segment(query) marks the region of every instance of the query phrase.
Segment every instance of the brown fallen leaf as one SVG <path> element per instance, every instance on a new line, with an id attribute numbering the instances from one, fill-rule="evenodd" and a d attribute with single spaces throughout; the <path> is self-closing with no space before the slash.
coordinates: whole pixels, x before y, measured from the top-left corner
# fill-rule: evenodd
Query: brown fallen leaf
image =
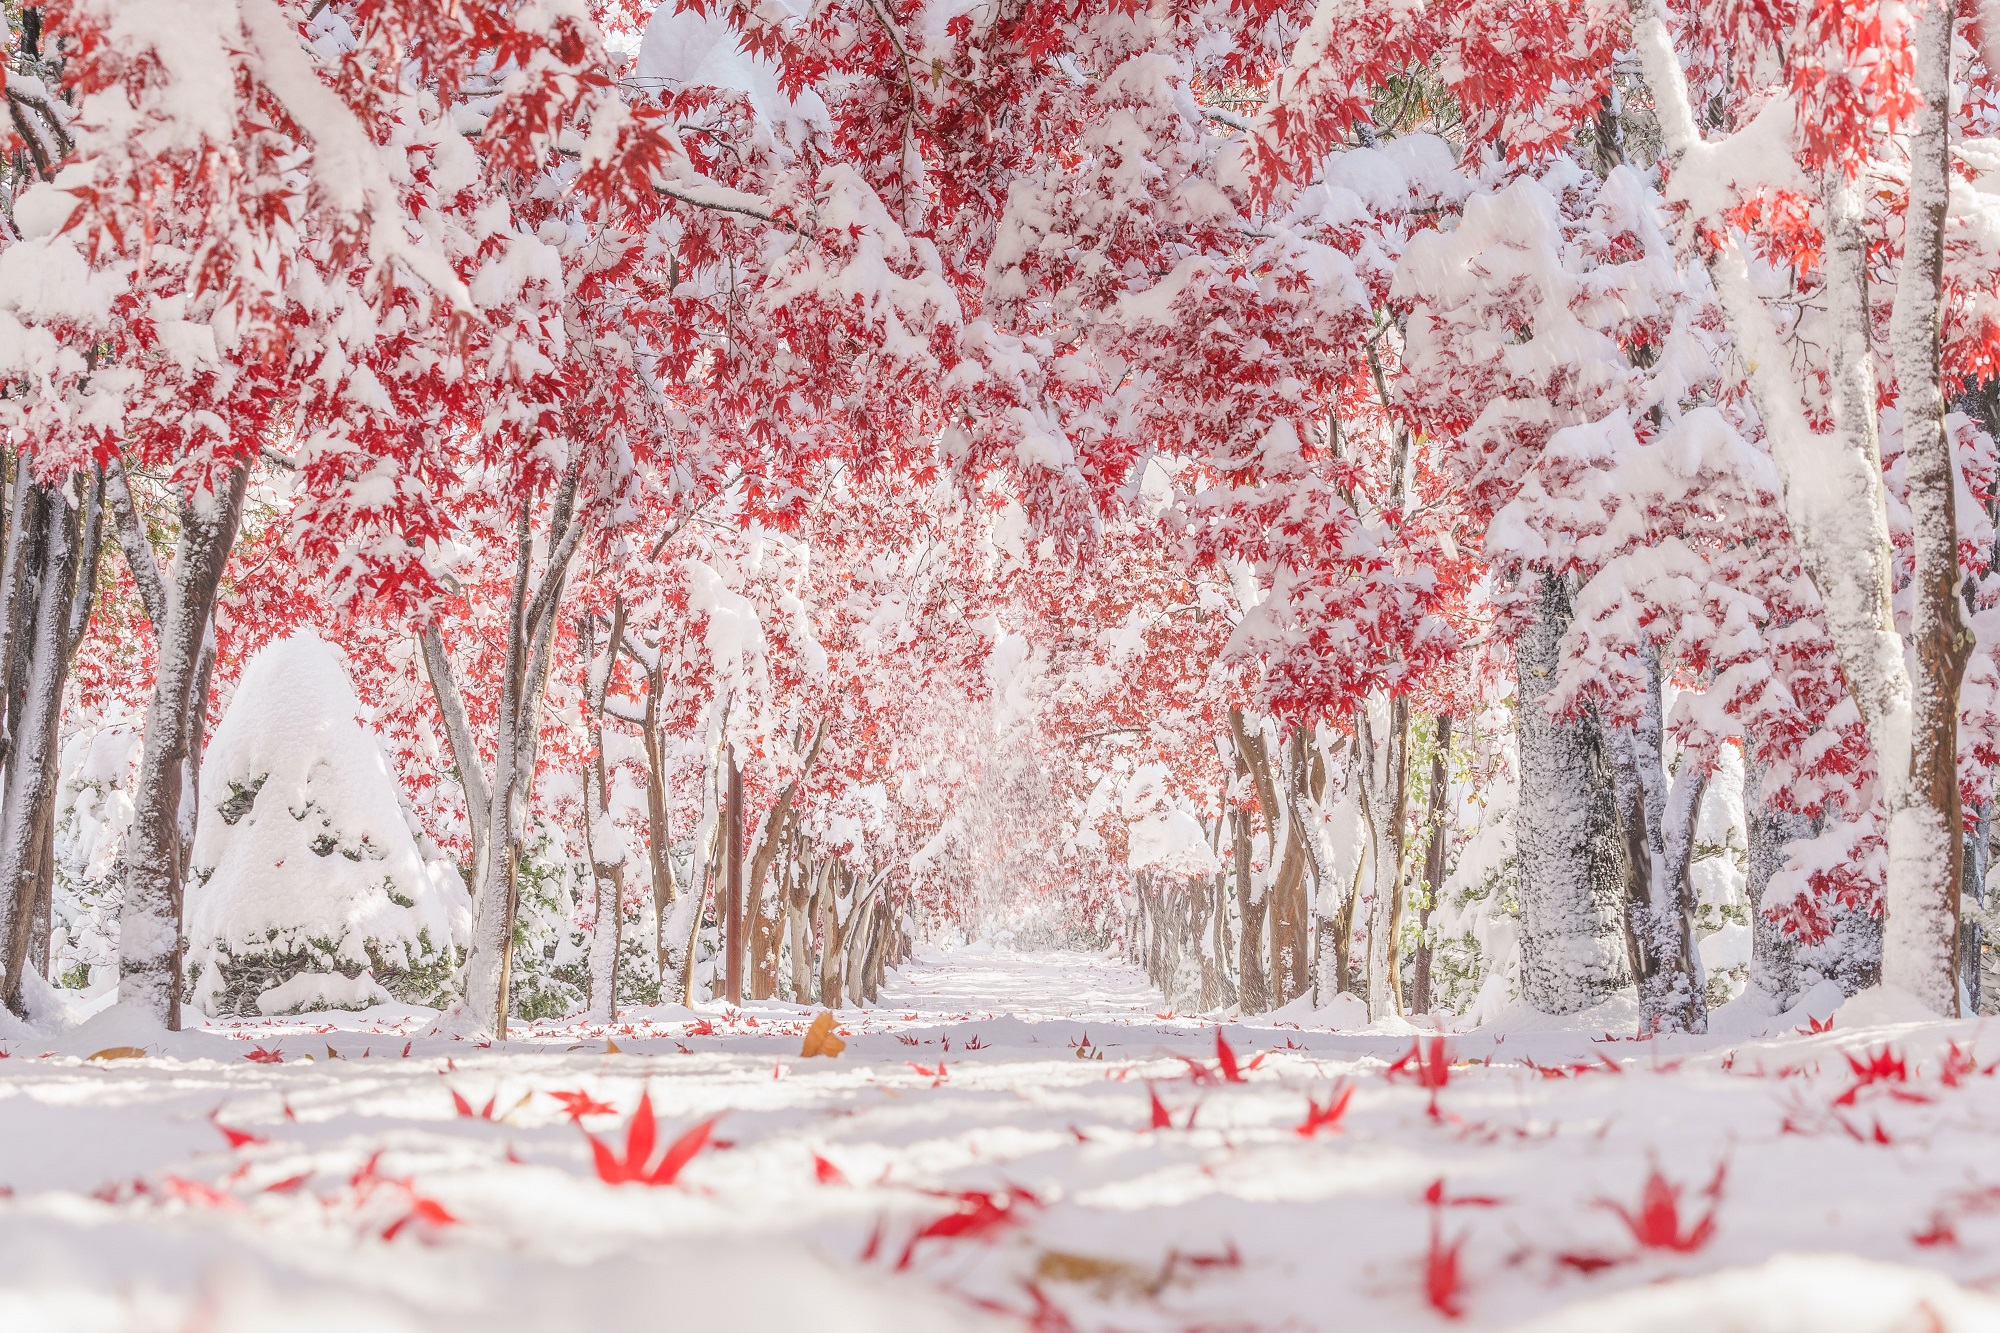
<path id="1" fill-rule="evenodd" d="M 1035 1268 L 1037 1281 L 1091 1285 L 1100 1297 L 1128 1296 L 1149 1297 L 1157 1295 L 1165 1284 L 1165 1273 L 1155 1273 L 1126 1261 L 1065 1251 L 1049 1250 L 1042 1253 Z"/>
<path id="2" fill-rule="evenodd" d="M 845 1041 L 832 1033 L 836 1018 L 832 1012 L 823 1010 L 815 1018 L 805 1033 L 802 1049 L 802 1057 L 824 1056 L 836 1057 L 845 1049 Z"/>
<path id="3" fill-rule="evenodd" d="M 91 1061 L 107 1061 L 131 1058 L 144 1058 L 147 1054 L 146 1049 L 130 1046 L 117 1046 L 103 1049 L 90 1055 L 87 1059 Z"/>
<path id="4" fill-rule="evenodd" d="M 327 1056 L 331 1059 L 344 1059 L 347 1057 L 341 1056 L 329 1043 L 326 1047 Z"/>
<path id="5" fill-rule="evenodd" d="M 606 1054 L 616 1054 L 623 1053 L 621 1048 L 616 1045 L 615 1041 L 607 1036 L 606 1043 Z"/>

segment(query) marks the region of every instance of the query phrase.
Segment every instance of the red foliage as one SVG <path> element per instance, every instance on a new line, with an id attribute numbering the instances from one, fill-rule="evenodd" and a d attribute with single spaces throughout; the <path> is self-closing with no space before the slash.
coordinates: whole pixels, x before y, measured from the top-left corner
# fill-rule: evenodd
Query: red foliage
<path id="1" fill-rule="evenodd" d="M 1322 1129 L 1338 1130 L 1354 1095 L 1354 1084 L 1343 1079 L 1331 1092 L 1327 1103 L 1322 1107 L 1309 1097 L 1306 1119 L 1297 1126 L 1294 1132 L 1303 1137 L 1313 1137 Z"/>
<path id="2" fill-rule="evenodd" d="M 1609 1199 L 1599 1199 L 1596 1204 L 1616 1214 L 1640 1247 L 1690 1253 L 1704 1247 L 1717 1232 L 1716 1215 L 1726 1174 L 1725 1163 L 1701 1193 L 1711 1200 L 1710 1207 L 1700 1218 L 1685 1222 L 1680 1203 L 1685 1186 L 1667 1179 L 1655 1165 L 1649 1172 L 1635 1210 Z"/>
<path id="3" fill-rule="evenodd" d="M 934 1220 L 916 1233 L 907 1244 L 896 1266 L 898 1271 L 909 1268 L 918 1244 L 926 1240 L 982 1238 L 1019 1219 L 1018 1212 L 1022 1206 L 1038 1206 L 1039 1202 L 1032 1194 L 1017 1187 L 996 1191 L 969 1190 L 942 1196 L 958 1199 L 958 1209 Z"/>
<path id="4" fill-rule="evenodd" d="M 585 1090 L 569 1091 L 552 1091 L 547 1094 L 560 1102 L 573 1123 L 579 1122 L 583 1117 L 616 1113 L 612 1105 L 597 1100 Z"/>
<path id="5" fill-rule="evenodd" d="M 601 1180 L 612 1185 L 633 1183 L 651 1186 L 665 1186 L 673 1184 L 687 1164 L 707 1145 L 713 1128 L 720 1116 L 700 1122 L 680 1135 L 662 1154 L 656 1163 L 651 1161 L 658 1131 L 648 1092 L 643 1094 L 628 1128 L 624 1155 L 620 1157 L 594 1136 L 584 1131 L 592 1149 L 595 1166 Z"/>

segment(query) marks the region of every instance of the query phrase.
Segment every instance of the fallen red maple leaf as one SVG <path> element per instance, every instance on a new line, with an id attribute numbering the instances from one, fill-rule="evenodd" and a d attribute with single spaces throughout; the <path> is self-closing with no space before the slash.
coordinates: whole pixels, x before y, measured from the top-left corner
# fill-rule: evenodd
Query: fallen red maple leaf
<path id="1" fill-rule="evenodd" d="M 823 1185 L 844 1185 L 849 1183 L 844 1173 L 833 1163 L 819 1154 L 813 1156 L 816 1180 Z"/>
<path id="2" fill-rule="evenodd" d="M 497 1091 L 480 1110 L 475 1111 L 470 1103 L 456 1090 L 450 1090 L 456 1112 L 460 1118 L 479 1118 L 492 1121 L 497 1100 Z"/>
<path id="3" fill-rule="evenodd" d="M 241 1148 L 245 1146 L 264 1144 L 267 1139 L 252 1132 L 241 1130 L 222 1124 L 218 1118 L 221 1107 L 218 1107 L 209 1117 L 215 1128 L 223 1134 L 232 1149 Z"/>
<path id="4" fill-rule="evenodd" d="M 1596 1202 L 1619 1217 L 1641 1247 L 1690 1253 L 1702 1248 L 1714 1235 L 1724 1172 L 1721 1168 L 1703 1193 L 1715 1201 L 1704 1215 L 1690 1225 L 1684 1225 L 1681 1214 L 1680 1201 L 1684 1185 L 1668 1180 L 1655 1165 L 1644 1184 L 1636 1211 L 1608 1199 L 1600 1199 Z"/>
<path id="5" fill-rule="evenodd" d="M 1431 1118 L 1438 1119 L 1437 1092 L 1449 1084 L 1451 1055 L 1443 1037 L 1432 1037 L 1427 1044 L 1420 1039 L 1413 1039 L 1412 1049 L 1387 1068 L 1384 1076 L 1392 1080 L 1407 1075 L 1430 1093 L 1428 1113 Z"/>
<path id="6" fill-rule="evenodd" d="M 672 1185 L 688 1162 L 706 1146 L 718 1116 L 702 1121 L 685 1132 L 669 1146 L 656 1164 L 651 1163 L 657 1129 L 649 1092 L 643 1094 L 628 1129 L 624 1158 L 620 1158 L 601 1141 L 584 1131 L 591 1145 L 596 1168 L 601 1180 L 608 1184 L 638 1183 L 653 1186 Z"/>
<path id="7" fill-rule="evenodd" d="M 1441 1227 L 1435 1214 L 1431 1222 L 1429 1246 L 1424 1260 L 1424 1286 L 1426 1302 L 1448 1320 L 1458 1320 L 1465 1315 L 1463 1300 L 1465 1285 L 1460 1256 L 1468 1233 L 1462 1233 L 1447 1245 L 1443 1240 Z"/>
<path id="8" fill-rule="evenodd" d="M 1323 1108 L 1308 1096 L 1308 1110 L 1306 1119 L 1294 1129 L 1301 1137 L 1312 1137 L 1321 1129 L 1332 1129 L 1337 1131 L 1352 1099 L 1354 1087 L 1350 1081 L 1342 1080 L 1331 1092 L 1327 1103 Z"/>
<path id="9" fill-rule="evenodd" d="M 976 1238 L 986 1235 L 1015 1220 L 1016 1207 L 1038 1203 L 1033 1195 L 1018 1189 L 997 1191 L 966 1190 L 955 1195 L 960 1205 L 957 1210 L 934 1220 L 912 1236 L 896 1266 L 898 1271 L 906 1269 L 912 1261 L 916 1247 L 921 1241 L 933 1239 Z"/>
<path id="10" fill-rule="evenodd" d="M 282 1063 L 284 1058 L 281 1051 L 266 1049 L 260 1046 L 254 1048 L 243 1057 L 252 1062 L 272 1064 Z"/>
<path id="11" fill-rule="evenodd" d="M 579 1122 L 585 1116 L 615 1114 L 615 1106 L 595 1100 L 587 1091 L 572 1090 L 568 1091 L 551 1091 L 547 1094 L 562 1104 L 573 1123 Z"/>
<path id="12" fill-rule="evenodd" d="M 429 1227 L 440 1228 L 455 1224 L 460 1220 L 436 1200 L 416 1194 L 411 1191 L 411 1210 L 384 1228 L 380 1237 L 385 1241 L 392 1240 L 413 1223 L 422 1223 Z"/>
<path id="13" fill-rule="evenodd" d="M 1868 1054 L 1866 1059 L 1857 1059 L 1851 1052 L 1845 1055 L 1856 1080 L 1848 1089 L 1833 1101 L 1834 1106 L 1852 1105 L 1862 1089 L 1879 1082 L 1905 1083 L 1908 1077 L 1905 1060 L 1893 1047 L 1885 1046 L 1879 1050 Z"/>

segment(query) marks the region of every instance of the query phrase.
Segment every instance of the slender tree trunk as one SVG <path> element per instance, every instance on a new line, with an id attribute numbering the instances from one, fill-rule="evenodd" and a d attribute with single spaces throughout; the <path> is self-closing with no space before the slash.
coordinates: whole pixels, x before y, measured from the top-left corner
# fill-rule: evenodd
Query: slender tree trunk
<path id="1" fill-rule="evenodd" d="M 1888 862 L 1882 976 L 1941 1014 L 1957 1013 L 1956 951 L 1961 835 L 1954 768 L 1957 689 L 1967 646 L 1958 615 L 1953 468 L 1942 430 L 1939 342 L 1943 230 L 1949 185 L 1950 10 L 1933 2 L 1919 6 L 1913 53 L 1920 107 L 1912 135 L 1904 251 L 1891 332 L 1905 432 L 1905 471 L 1915 550 L 1910 645 L 1897 631 L 1893 610 L 1892 557 L 1878 436 L 1874 327 L 1867 291 L 1869 248 L 1865 198 L 1837 161 L 1821 174 L 1825 389 L 1823 430 L 1808 417 L 1803 388 L 1785 357 L 1763 356 L 1752 360 L 1748 383 L 1784 487 L 1786 513 L 1822 602 L 1829 636 L 1877 757 L 1887 809 Z M 1678 169 L 1691 153 L 1705 152 L 1661 6 L 1649 0 L 1636 6 L 1634 35 L 1669 159 Z M 1708 263 L 1729 329 L 1741 346 L 1772 348 L 1780 337 L 1738 247 L 1726 243 L 1710 250 Z M 1914 646 L 1916 680 L 1904 661 Z"/>
<path id="2" fill-rule="evenodd" d="M 570 563 L 585 529 L 574 513 L 579 471 L 573 464 L 565 473 L 552 507 L 548 554 L 540 578 L 534 577 L 533 500 L 523 499 L 516 517 L 516 572 L 508 603 L 507 651 L 497 692 L 494 759 L 489 773 L 484 764 L 439 629 L 434 621 L 422 630 L 424 657 L 466 798 L 474 855 L 474 927 L 464 973 L 466 1007 L 477 1026 L 504 1040 L 509 1016 L 515 923 L 518 915 L 519 865 L 527 833 L 539 753 L 540 713 L 553 660 L 554 629 Z"/>
<path id="3" fill-rule="evenodd" d="M 1419 941 L 1414 962 L 1411 1010 L 1415 1013 L 1429 1013 L 1433 1006 L 1431 971 L 1435 946 L 1431 936 L 1431 918 L 1440 897 L 1444 880 L 1447 843 L 1449 764 L 1453 719 L 1448 713 L 1438 715 L 1425 815 L 1427 839 L 1424 867 L 1425 897 L 1419 916 Z"/>
<path id="4" fill-rule="evenodd" d="M 609 1024 L 617 1017 L 617 972 L 622 944 L 624 879 L 627 856 L 622 836 L 612 822 L 609 804 L 608 773 L 603 751 L 604 722 L 611 671 L 619 649 L 626 614 L 622 597 L 614 597 L 609 629 L 602 652 L 596 651 L 596 616 L 585 615 L 578 624 L 578 642 L 586 661 L 586 721 L 590 751 L 583 777 L 583 806 L 586 855 L 592 870 L 594 915 L 589 965 L 590 988 L 587 1021 Z"/>
<path id="5" fill-rule="evenodd" d="M 1707 1012 L 1702 974 L 1693 934 L 1694 896 L 1688 877 L 1694 822 L 1706 780 L 1690 758 L 1670 786 L 1664 760 L 1662 680 L 1656 650 L 1645 648 L 1641 667 L 1647 683 L 1646 703 L 1635 727 L 1614 729 L 1611 736 L 1624 852 L 1629 960 L 1641 1005 L 1641 1032 L 1706 1032 Z"/>
<path id="6" fill-rule="evenodd" d="M 170 578 L 162 580 L 148 550 L 144 554 L 147 573 L 134 578 L 152 583 L 162 594 L 162 615 L 155 621 L 157 668 L 133 799 L 134 808 L 121 869 L 123 884 L 120 949 L 120 999 L 176 1030 L 180 1027 L 184 847 L 181 820 L 185 762 L 200 758 L 187 752 L 194 729 L 190 710 L 206 711 L 207 700 L 196 696 L 202 658 L 221 578 L 237 532 L 247 478 L 247 466 L 239 464 L 220 477 L 218 490 L 184 496 L 179 506 L 180 532 Z"/>
<path id="7" fill-rule="evenodd" d="M 1385 734 L 1377 739 L 1374 722 L 1364 710 L 1357 720 L 1358 755 L 1362 768 L 1360 788 L 1364 813 L 1369 830 L 1374 881 L 1369 928 L 1368 1006 L 1371 1018 L 1404 1011 L 1400 971 L 1400 933 L 1404 910 L 1403 860 L 1406 846 L 1408 717 L 1406 700 L 1399 697 L 1388 700 Z"/>
<path id="8" fill-rule="evenodd" d="M 26 542 L 20 647 L 8 655 L 18 682 L 9 682 L 4 796 L 0 796 L 0 944 L 4 944 L 5 1004 L 16 1013 L 24 1012 L 23 980 L 35 957 L 38 930 L 45 967 L 54 868 L 51 853 L 59 773 L 61 700 L 70 666 L 88 620 L 95 580 L 101 522 L 102 485 L 77 476 L 56 487 L 43 487 L 24 475 L 17 484 L 32 491 L 28 518 L 34 529 Z M 69 492 L 80 487 L 82 496 L 73 502 Z"/>
<path id="9" fill-rule="evenodd" d="M 1910 635 L 1915 647 L 1907 783 L 1900 795 L 1890 786 L 1889 865 L 1884 924 L 1883 982 L 1908 991 L 1941 1015 L 1959 1014 L 1958 959 L 1963 826 L 1956 743 L 1959 688 L 1973 642 L 1960 614 L 1954 465 L 1946 432 L 1941 357 L 1944 240 L 1951 170 L 1949 138 L 1953 7 L 1947 0 L 1919 0 L 1914 46 L 1919 111 L 1910 142 L 1910 173 L 1903 262 L 1892 318 L 1892 342 L 1904 433 L 1904 460 L 1914 548 Z"/>
<path id="10" fill-rule="evenodd" d="M 723 825 L 725 858 L 724 871 L 725 879 L 723 937 L 725 953 L 725 997 L 730 1005 L 741 1005 L 743 998 L 743 973 L 744 953 L 742 825 L 743 801 L 741 775 L 735 761 L 734 751 L 731 747 L 726 753 L 726 790 Z"/>
<path id="11" fill-rule="evenodd" d="M 1231 810 L 1232 851 L 1239 910 L 1239 1008 L 1244 1015 L 1268 1013 L 1273 1006 L 1264 963 L 1264 945 L 1266 901 L 1255 882 L 1248 813 L 1240 810 Z"/>

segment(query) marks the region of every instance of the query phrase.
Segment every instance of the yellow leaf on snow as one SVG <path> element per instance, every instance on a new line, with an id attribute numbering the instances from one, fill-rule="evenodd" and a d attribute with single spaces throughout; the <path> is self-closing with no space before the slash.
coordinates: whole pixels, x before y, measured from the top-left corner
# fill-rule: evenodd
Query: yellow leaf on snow
<path id="1" fill-rule="evenodd" d="M 117 1046 L 103 1049 L 90 1055 L 87 1059 L 91 1061 L 107 1061 L 131 1058 L 144 1058 L 147 1054 L 146 1049 L 130 1046 Z"/>
<path id="2" fill-rule="evenodd" d="M 815 1018 L 806 1032 L 802 1048 L 802 1057 L 824 1056 L 836 1057 L 845 1049 L 845 1041 L 833 1033 L 835 1018 L 833 1012 L 823 1010 Z"/>

